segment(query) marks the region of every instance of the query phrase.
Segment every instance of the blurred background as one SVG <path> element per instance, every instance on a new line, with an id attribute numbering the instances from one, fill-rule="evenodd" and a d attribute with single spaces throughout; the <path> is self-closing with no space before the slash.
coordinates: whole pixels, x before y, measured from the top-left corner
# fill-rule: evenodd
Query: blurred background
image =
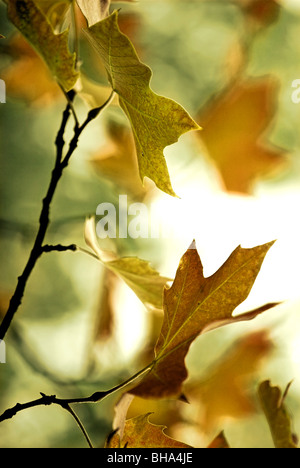
<path id="1" fill-rule="evenodd" d="M 137 256 L 146 260 L 164 276 L 174 278 L 181 256 L 195 238 L 206 276 L 214 274 L 238 244 L 249 247 L 276 239 L 247 301 L 236 312 L 244 312 L 269 302 L 282 302 L 252 322 L 240 323 L 216 330 L 198 338 L 192 346 L 186 362 L 190 374 L 184 390 L 191 404 L 173 401 L 151 402 L 136 398 L 130 407 L 129 417 L 152 411 L 151 422 L 168 425 L 167 434 L 196 447 L 205 447 L 222 429 L 233 448 L 273 447 L 269 430 L 257 399 L 257 387 L 261 380 L 269 379 L 283 389 L 293 380 L 286 403 L 292 415 L 294 432 L 300 435 L 300 315 L 299 262 L 300 144 L 299 133 L 300 103 L 293 102 L 293 81 L 300 78 L 299 45 L 300 9 L 297 1 L 225 0 L 197 0 L 186 2 L 174 0 L 140 0 L 135 3 L 115 3 L 112 8 L 120 8 L 120 29 L 132 39 L 141 60 L 153 69 L 152 90 L 179 102 L 203 128 L 203 132 L 192 132 L 181 137 L 178 143 L 164 150 L 177 199 L 162 193 L 146 180 L 144 187 L 139 180 L 131 132 L 123 113 L 114 102 L 83 134 L 78 148 L 60 184 L 51 208 L 51 222 L 47 243 L 77 244 L 85 249 L 84 223 L 87 216 L 95 215 L 99 203 L 111 202 L 118 208 L 119 194 L 127 194 L 129 202 L 140 201 L 148 206 L 150 223 L 162 229 L 160 237 L 143 239 L 106 239 L 100 245 L 122 256 Z M 22 305 L 6 338 L 6 364 L 0 364 L 0 413 L 16 403 L 38 398 L 40 392 L 68 398 L 88 395 L 97 390 L 108 389 L 126 379 L 150 361 L 152 349 L 160 330 L 162 312 L 147 309 L 127 286 L 92 257 L 79 253 L 47 253 L 39 261 L 29 281 Z M 0 76 L 7 84 L 7 104 L 0 104 L 0 160 L 1 166 L 0 233 L 1 238 L 0 315 L 5 313 L 9 299 L 30 252 L 35 235 L 42 199 L 48 186 L 55 155 L 54 143 L 65 104 L 63 95 L 37 55 L 7 21 L 5 7 L 0 4 L 0 31 L 6 38 L 0 40 Z M 0 447 L 85 447 L 86 443 L 69 414 L 56 407 L 39 407 L 22 413 L 0 425 Z M 81 33 L 80 54 L 84 75 L 75 104 L 81 122 L 91 106 L 103 103 L 108 92 L 104 68 Z M 101 448 L 110 429 L 118 396 L 114 395 L 98 405 L 82 405 L 76 409 L 94 443 Z M 84 20 L 78 12 L 77 25 L 84 28 Z"/>

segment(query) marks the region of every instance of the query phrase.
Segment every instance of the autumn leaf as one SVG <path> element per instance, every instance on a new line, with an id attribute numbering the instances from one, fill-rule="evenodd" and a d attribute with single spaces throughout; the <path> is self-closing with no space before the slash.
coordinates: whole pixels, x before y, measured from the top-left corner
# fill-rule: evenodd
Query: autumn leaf
<path id="1" fill-rule="evenodd" d="M 18 33 L 9 41 L 8 50 L 13 57 L 12 62 L 6 67 L 2 69 L 2 76 L 6 84 L 7 94 L 15 98 L 23 100 L 38 107 L 54 103 L 63 96 L 57 83 L 53 78 L 48 68 L 45 63 L 25 39 Z M 38 75 L 38 80 L 36 79 Z"/>
<path id="2" fill-rule="evenodd" d="M 250 193 L 254 183 L 257 179 L 274 173 L 285 161 L 283 151 L 268 143 L 263 138 L 265 131 L 269 128 L 275 114 L 278 91 L 277 81 L 270 77 L 264 77 L 259 79 L 249 79 L 237 82 L 214 100 L 200 114 L 203 130 L 199 135 L 207 149 L 208 155 L 215 163 L 220 173 L 226 189 L 233 192 Z"/>
<path id="3" fill-rule="evenodd" d="M 298 443 L 295 436 L 292 431 L 292 427 L 291 418 L 284 403 L 289 385 L 283 396 L 279 387 L 271 386 L 270 381 L 265 381 L 260 384 L 258 393 L 263 410 L 268 421 L 275 447 L 278 448 L 297 448 Z"/>
<path id="4" fill-rule="evenodd" d="M 73 0 L 35 0 L 36 5 L 43 13 L 45 15 L 55 31 L 61 27 L 63 22 L 65 19 L 66 15 L 69 10 Z"/>
<path id="5" fill-rule="evenodd" d="M 206 448 L 215 449 L 226 449 L 230 448 L 230 447 L 226 438 L 223 431 L 212 441 L 212 443 Z"/>
<path id="6" fill-rule="evenodd" d="M 110 3 L 110 0 L 76 0 L 79 7 L 82 12 L 86 18 L 89 26 L 91 26 L 100 21 L 108 15 Z"/>
<path id="7" fill-rule="evenodd" d="M 1 33 L 0 35 L 0 39 L 5 39 L 5 35 L 4 37 Z"/>
<path id="8" fill-rule="evenodd" d="M 191 404 L 195 405 L 197 414 L 196 419 L 201 428 L 207 431 L 221 422 L 225 417 L 236 418 L 246 417 L 253 414 L 256 410 L 254 391 L 251 391 L 253 381 L 260 368 L 263 361 L 269 355 L 273 348 L 273 345 L 266 331 L 262 330 L 245 336 L 233 345 L 230 350 L 215 363 L 202 378 L 191 382 L 185 387 L 184 392 Z"/>
<path id="9" fill-rule="evenodd" d="M 93 155 L 90 160 L 97 173 L 101 176 L 104 176 L 116 184 L 120 189 L 124 190 L 136 199 L 142 199 L 150 189 L 151 183 L 143 185 L 140 180 L 135 148 L 134 139 L 130 128 L 123 124 L 115 121 L 110 121 L 107 126 L 108 142 Z"/>
<path id="10" fill-rule="evenodd" d="M 93 250 L 97 257 L 105 267 L 109 269 L 122 279 L 134 292 L 141 301 L 147 306 L 153 307 L 158 309 L 162 309 L 162 304 L 163 288 L 170 279 L 162 276 L 154 269 L 150 265 L 147 261 L 134 257 L 127 257 L 119 258 L 112 252 L 105 251 L 101 249 L 97 241 L 95 233 L 95 222 L 93 217 L 86 221 L 85 228 L 85 239 L 88 246 Z"/>
<path id="11" fill-rule="evenodd" d="M 134 136 L 138 159 L 140 176 L 142 180 L 147 176 L 163 191 L 175 197 L 171 184 L 169 174 L 163 152 L 165 147 L 176 142 L 181 135 L 191 130 L 199 129 L 199 127 L 182 107 L 170 99 L 155 94 L 149 87 L 152 73 L 149 67 L 141 63 L 130 40 L 120 30 L 118 26 L 118 12 L 114 12 L 109 17 L 87 29 L 86 32 L 87 36 L 104 62 L 112 89 L 119 95 L 120 105 L 130 121 Z"/>
<path id="12" fill-rule="evenodd" d="M 279 4 L 274 0 L 235 0 L 237 4 L 241 6 L 245 13 L 250 18 L 259 23 L 264 27 L 274 23 L 278 18 L 281 8 Z"/>
<path id="13" fill-rule="evenodd" d="M 164 319 L 162 327 L 155 349 L 155 357 L 150 371 L 136 387 L 131 390 L 133 394 L 144 397 L 155 398 L 180 395 L 183 381 L 187 378 L 187 372 L 184 361 L 191 344 L 198 335 L 210 329 L 238 321 L 252 319 L 262 312 L 262 308 L 247 314 L 232 316 L 233 312 L 237 306 L 247 298 L 258 274 L 265 256 L 274 242 L 248 249 L 238 247 L 216 273 L 206 279 L 203 274 L 203 267 L 194 242 L 181 259 L 172 287 L 164 290 Z"/>
<path id="14" fill-rule="evenodd" d="M 75 68 L 75 54 L 71 54 L 69 50 L 68 43 L 69 32 L 65 31 L 59 34 L 54 34 L 52 27 L 47 18 L 32 0 L 4 0 L 7 5 L 8 16 L 11 21 L 31 44 L 43 59 L 49 68 L 52 74 L 65 91 L 71 90 L 75 84 L 79 75 Z"/>
<path id="15" fill-rule="evenodd" d="M 150 413 L 127 420 L 123 432 L 123 436 L 121 439 L 117 431 L 109 440 L 109 445 L 105 448 L 179 448 L 190 448 L 190 446 L 180 442 L 167 436 L 163 431 L 167 428 L 164 426 L 159 426 L 152 424 L 149 420 Z"/>

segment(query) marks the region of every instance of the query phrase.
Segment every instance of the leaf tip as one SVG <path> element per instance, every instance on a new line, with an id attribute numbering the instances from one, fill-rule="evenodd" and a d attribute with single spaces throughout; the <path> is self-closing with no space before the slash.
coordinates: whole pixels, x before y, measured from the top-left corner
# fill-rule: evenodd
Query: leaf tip
<path id="1" fill-rule="evenodd" d="M 189 250 L 195 250 L 197 249 L 196 244 L 196 242 L 194 238 L 188 249 Z"/>

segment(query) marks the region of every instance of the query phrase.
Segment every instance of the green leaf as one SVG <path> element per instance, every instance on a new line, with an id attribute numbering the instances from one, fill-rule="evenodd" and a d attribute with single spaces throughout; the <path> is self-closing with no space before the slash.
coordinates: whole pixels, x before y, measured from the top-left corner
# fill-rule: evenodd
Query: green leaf
<path id="1" fill-rule="evenodd" d="M 292 433 L 291 422 L 291 418 L 284 404 L 284 400 L 288 390 L 289 385 L 283 396 L 279 387 L 272 387 L 269 381 L 265 381 L 260 384 L 258 391 L 262 408 L 268 421 L 275 447 L 278 448 L 297 448 L 296 439 L 295 435 Z"/>
<path id="2" fill-rule="evenodd" d="M 238 247 L 215 274 L 205 279 L 203 273 L 203 267 L 194 242 L 181 259 L 172 288 L 164 289 L 164 319 L 159 337 L 155 349 L 155 357 L 150 371 L 135 388 L 129 392 L 145 398 L 159 398 L 173 396 L 179 396 L 182 391 L 182 383 L 187 377 L 187 372 L 184 360 L 191 344 L 197 336 L 211 329 L 239 321 L 252 319 L 266 309 L 266 306 L 242 315 L 232 316 L 234 309 L 247 298 L 258 274 L 265 256 L 274 242 L 248 249 Z"/>
<path id="3" fill-rule="evenodd" d="M 139 167 L 140 176 L 142 180 L 147 176 L 154 181 L 158 188 L 172 196 L 176 196 L 171 185 L 169 174 L 163 151 L 165 147 L 176 142 L 181 135 L 191 130 L 196 130 L 200 128 L 183 108 L 172 100 L 155 94 L 149 86 L 152 75 L 151 69 L 140 61 L 133 46 L 128 37 L 121 33 L 118 24 L 118 13 L 116 10 L 112 15 L 89 28 L 85 32 L 103 61 L 105 65 L 110 83 L 113 89 L 119 96 L 120 105 L 130 121 L 134 135 Z"/>
<path id="4" fill-rule="evenodd" d="M 54 34 L 52 27 L 47 18 L 33 0 L 4 0 L 7 5 L 8 16 L 11 21 L 36 50 L 44 60 L 48 66 L 53 76 L 64 89 L 67 92 L 73 88 L 79 76 L 78 72 L 75 69 L 75 54 L 71 54 L 69 50 L 68 43 L 69 34 L 67 30 L 60 34 Z"/>
<path id="5" fill-rule="evenodd" d="M 162 309 L 163 294 L 163 290 L 167 282 L 171 281 L 169 278 L 163 277 L 146 261 L 136 257 L 127 257 L 119 258 L 112 252 L 105 251 L 101 249 L 97 241 L 95 233 L 95 222 L 93 217 L 86 221 L 85 230 L 85 239 L 87 244 L 95 253 L 97 257 L 105 267 L 112 271 L 124 281 L 134 292 L 144 305 L 158 309 Z"/>

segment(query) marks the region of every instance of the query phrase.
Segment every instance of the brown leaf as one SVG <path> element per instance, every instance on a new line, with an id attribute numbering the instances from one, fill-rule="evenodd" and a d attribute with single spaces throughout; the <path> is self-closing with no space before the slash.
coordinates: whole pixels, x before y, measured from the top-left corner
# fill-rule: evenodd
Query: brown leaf
<path id="1" fill-rule="evenodd" d="M 164 432 L 165 426 L 158 426 L 149 422 L 150 413 L 127 420 L 126 421 L 122 438 L 121 439 L 117 431 L 110 439 L 108 448 L 182 448 L 189 448 L 190 446 L 175 440 L 167 436 Z"/>
<path id="2" fill-rule="evenodd" d="M 227 417 L 236 418 L 246 417 L 256 411 L 255 400 L 255 393 L 251 385 L 260 368 L 263 361 L 269 355 L 273 348 L 273 345 L 269 337 L 267 332 L 263 330 L 258 332 L 252 333 L 244 337 L 232 346 L 232 347 L 207 373 L 205 377 L 189 384 L 184 390 L 190 402 L 198 407 L 200 416 L 197 422 L 201 425 L 202 429 L 207 431 L 215 426 L 222 420 Z"/>
<path id="3" fill-rule="evenodd" d="M 196 337 L 210 328 L 245 319 L 253 318 L 260 313 L 261 309 L 251 313 L 249 318 L 246 314 L 238 316 L 232 316 L 233 312 L 238 305 L 245 300 L 250 292 L 265 256 L 274 242 L 248 249 L 238 247 L 215 274 L 205 279 L 203 273 L 203 267 L 194 243 L 182 257 L 172 287 L 164 290 L 164 319 L 161 331 L 155 349 L 155 355 L 150 372 L 146 375 L 138 386 L 131 390 L 133 394 L 144 397 L 160 398 L 168 396 L 180 396 L 182 384 L 187 376 L 187 372 L 184 361 L 191 344 Z"/>
<path id="4" fill-rule="evenodd" d="M 237 3 L 241 5 L 245 13 L 252 19 L 264 27 L 274 23 L 278 19 L 281 7 L 275 0 L 236 0 Z"/>
<path id="5" fill-rule="evenodd" d="M 134 140 L 131 129 L 127 126 L 121 123 L 114 121 L 110 121 L 107 128 L 108 138 L 108 143 L 96 153 L 92 157 L 91 162 L 99 175 L 104 176 L 116 184 L 119 188 L 137 199 L 142 199 L 154 184 L 147 180 L 143 185 L 140 178 Z"/>
<path id="6" fill-rule="evenodd" d="M 223 432 L 221 432 L 212 442 L 207 448 L 216 449 L 221 449 L 230 448 L 230 447 Z"/>
<path id="7" fill-rule="evenodd" d="M 214 161 L 220 173 L 226 189 L 233 192 L 250 193 L 254 183 L 259 178 L 270 175 L 280 168 L 285 161 L 284 154 L 282 150 L 266 142 L 266 138 L 262 139 L 266 130 L 269 128 L 275 114 L 278 94 L 278 83 L 269 76 L 258 79 L 247 79 L 237 82 L 211 102 L 200 115 L 201 122 L 204 130 L 198 134 L 206 146 L 209 157 Z"/>

